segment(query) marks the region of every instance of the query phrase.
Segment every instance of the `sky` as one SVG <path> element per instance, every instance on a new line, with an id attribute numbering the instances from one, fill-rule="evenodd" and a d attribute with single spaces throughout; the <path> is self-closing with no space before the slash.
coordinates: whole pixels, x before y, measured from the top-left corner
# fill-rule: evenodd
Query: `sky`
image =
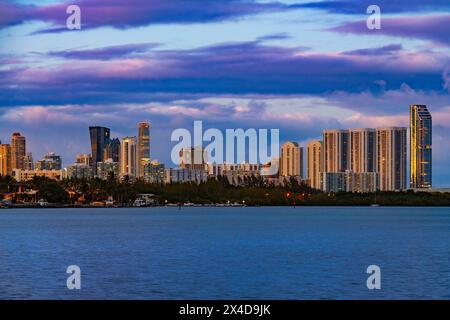
<path id="1" fill-rule="evenodd" d="M 69 1 L 0 0 L 0 141 L 9 142 L 12 132 L 19 131 L 27 137 L 27 147 L 36 161 L 49 151 L 61 154 L 65 165 L 72 164 L 77 153 L 90 153 L 88 126 L 94 125 L 110 127 L 113 137 L 123 137 L 137 134 L 137 122 L 150 120 L 152 128 L 151 157 L 170 165 L 170 152 L 175 143 L 170 141 L 171 132 L 177 128 L 192 129 L 194 120 L 202 120 L 205 128 L 253 128 L 280 129 L 281 141 L 296 141 L 303 145 L 314 139 L 320 139 L 323 129 L 389 126 L 408 126 L 409 104 L 426 104 L 433 116 L 433 181 L 435 187 L 450 187 L 450 42 L 450 1 L 446 0 L 333 0 L 329 1 L 311 0 L 169 0 L 79 0 Z M 381 30 L 369 30 L 366 25 L 367 7 L 375 3 L 381 8 Z M 67 6 L 77 4 L 81 10 L 81 30 L 67 30 Z"/>

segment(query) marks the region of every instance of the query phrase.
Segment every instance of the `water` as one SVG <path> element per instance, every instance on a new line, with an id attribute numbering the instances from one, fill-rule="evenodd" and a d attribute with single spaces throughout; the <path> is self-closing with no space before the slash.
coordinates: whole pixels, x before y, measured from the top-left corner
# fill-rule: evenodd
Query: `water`
<path id="1" fill-rule="evenodd" d="M 450 299 L 450 208 L 361 208 L 353 207 L 331 208 L 315 207 L 278 208 L 181 208 L 103 209 L 28 209 L 0 211 L 0 299 L 387 299 Z M 79 265 L 82 273 L 82 290 L 68 290 L 66 286 L 66 268 L 70 265 Z M 382 289 L 369 291 L 366 286 L 368 265 L 380 265 Z"/>

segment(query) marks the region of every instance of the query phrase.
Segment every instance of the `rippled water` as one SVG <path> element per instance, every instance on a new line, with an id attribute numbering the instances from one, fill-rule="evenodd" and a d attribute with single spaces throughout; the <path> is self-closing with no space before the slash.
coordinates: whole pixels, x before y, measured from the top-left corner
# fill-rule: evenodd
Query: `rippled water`
<path id="1" fill-rule="evenodd" d="M 293 208 L 174 208 L 112 209 L 25 209 L 0 211 L 0 299 L 243 299 L 418 299 L 427 298 L 450 299 L 450 208 L 348 208 L 298 207 Z M 369 291 L 366 286 L 366 267 L 374 264 L 381 267 L 382 290 Z M 68 290 L 66 286 L 66 268 L 70 265 L 79 265 L 82 273 L 82 290 Z"/>

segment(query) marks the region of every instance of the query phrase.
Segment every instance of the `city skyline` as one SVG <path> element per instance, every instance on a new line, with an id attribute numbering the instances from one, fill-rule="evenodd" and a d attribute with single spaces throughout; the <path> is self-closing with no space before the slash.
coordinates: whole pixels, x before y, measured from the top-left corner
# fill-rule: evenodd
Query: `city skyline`
<path id="1" fill-rule="evenodd" d="M 424 104 L 429 105 L 433 115 L 433 153 L 434 186 L 449 186 L 450 133 L 450 42 L 444 26 L 450 22 L 449 4 L 401 0 L 394 4 L 386 0 L 378 1 L 382 15 L 381 30 L 369 30 L 366 25 L 368 1 L 328 1 L 288 0 L 270 1 L 248 0 L 244 6 L 242 1 L 230 0 L 220 2 L 195 0 L 172 0 L 173 6 L 162 0 L 133 0 L 127 15 L 118 14 L 110 2 L 95 0 L 79 0 L 82 20 L 81 30 L 67 30 L 65 26 L 67 2 L 55 0 L 14 0 L 0 3 L 0 12 L 9 12 L 0 23 L 0 138 L 7 142 L 12 132 L 20 132 L 28 138 L 29 150 L 37 159 L 51 151 L 59 152 L 65 164 L 71 163 L 78 153 L 90 153 L 91 148 L 86 127 L 96 125 L 112 128 L 114 137 L 125 137 L 135 132 L 136 122 L 148 119 L 152 122 L 152 135 L 159 138 L 152 142 L 152 157 L 166 163 L 170 162 L 170 133 L 178 127 L 189 128 L 194 120 L 203 120 L 206 125 L 219 129 L 256 127 L 281 129 L 281 141 L 295 141 L 305 147 L 308 141 L 322 139 L 321 128 L 340 129 L 390 126 L 410 127 L 405 105 Z"/>
<path id="2" fill-rule="evenodd" d="M 285 179 L 295 177 L 318 189 L 335 192 L 340 190 L 361 192 L 386 191 L 407 191 L 407 161 L 408 149 L 410 156 L 409 161 L 410 173 L 409 188 L 414 189 L 428 189 L 432 187 L 431 177 L 432 167 L 432 117 L 426 105 L 412 105 L 410 107 L 410 139 L 408 148 L 407 127 L 352 128 L 346 129 L 323 129 L 323 141 L 314 140 L 307 143 L 305 147 L 294 141 L 284 142 L 280 147 L 279 158 L 271 158 L 279 163 L 277 183 L 284 183 Z M 26 150 L 26 138 L 16 131 L 11 135 L 11 144 L 0 144 L 0 174 L 8 174 L 20 179 L 33 176 L 32 170 L 43 171 L 61 171 L 60 173 L 48 172 L 49 176 L 61 178 L 78 177 L 82 178 L 99 177 L 106 179 L 111 176 L 116 177 L 142 178 L 148 181 L 164 181 L 171 184 L 171 178 L 160 179 L 160 169 L 165 170 L 165 164 L 150 158 L 150 122 L 142 121 L 137 124 L 137 136 L 129 136 L 121 138 L 111 138 L 111 128 L 90 126 L 89 131 L 92 154 L 78 154 L 72 165 L 63 168 L 61 157 L 53 152 L 46 153 L 42 159 L 33 164 L 33 155 Z M 246 176 L 254 176 L 254 169 L 239 167 L 243 165 L 258 165 L 260 171 L 265 163 L 258 162 L 228 163 L 210 162 L 204 145 L 180 149 L 178 169 L 169 164 L 167 176 L 175 175 L 175 181 L 194 179 L 199 182 L 207 178 L 207 174 L 217 176 L 221 171 L 240 172 Z"/>

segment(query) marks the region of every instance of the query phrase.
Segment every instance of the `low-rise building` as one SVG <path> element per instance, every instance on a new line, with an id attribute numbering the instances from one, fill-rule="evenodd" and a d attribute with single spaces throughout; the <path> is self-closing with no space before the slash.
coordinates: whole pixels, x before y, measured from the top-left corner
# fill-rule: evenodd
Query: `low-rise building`
<path id="1" fill-rule="evenodd" d="M 90 166 L 83 164 L 76 163 L 63 169 L 63 178 L 66 179 L 91 179 L 93 176 L 93 168 Z"/>
<path id="2" fill-rule="evenodd" d="M 35 177 L 45 177 L 54 180 L 61 180 L 63 176 L 63 171 L 61 170 L 31 170 L 13 169 L 13 175 L 14 179 L 18 182 L 29 181 L 33 179 Z"/>

